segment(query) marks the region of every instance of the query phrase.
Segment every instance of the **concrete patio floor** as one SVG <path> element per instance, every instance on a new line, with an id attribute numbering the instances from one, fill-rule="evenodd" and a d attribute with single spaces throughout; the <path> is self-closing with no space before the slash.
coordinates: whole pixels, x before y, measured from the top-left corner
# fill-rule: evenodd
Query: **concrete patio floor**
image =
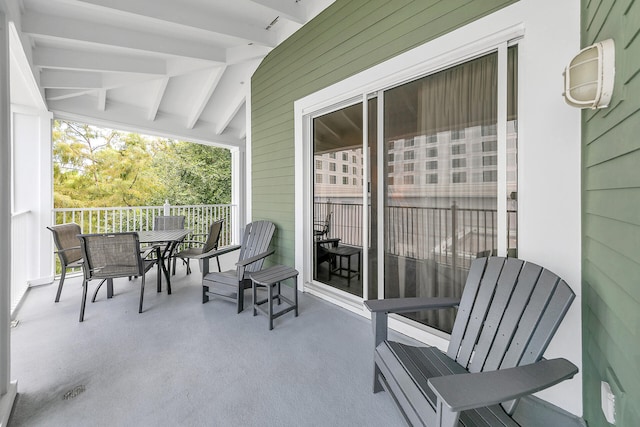
<path id="1" fill-rule="evenodd" d="M 192 275 L 186 277 L 184 268 L 180 267 L 172 280 L 173 295 L 155 292 L 155 271 L 148 273 L 143 313 L 138 315 L 139 280 L 116 279 L 114 299 L 106 300 L 106 289 L 102 289 L 95 304 L 88 302 L 84 323 L 78 323 L 81 289 L 81 277 L 67 278 L 59 304 L 54 302 L 57 283 L 30 289 L 16 316 L 17 326 L 12 329 L 11 378 L 18 380 L 18 395 L 9 426 L 385 426 L 403 426 L 401 416 L 386 393 L 372 394 L 372 331 L 368 320 L 307 294 L 299 294 L 299 318 L 289 313 L 274 321 L 274 330 L 269 331 L 266 316 L 253 317 L 250 307 L 237 315 L 235 304 L 219 300 L 201 304 L 201 276 L 196 267 Z M 250 291 L 246 291 L 246 306 L 250 305 Z M 97 282 L 89 286 L 91 293 Z"/>

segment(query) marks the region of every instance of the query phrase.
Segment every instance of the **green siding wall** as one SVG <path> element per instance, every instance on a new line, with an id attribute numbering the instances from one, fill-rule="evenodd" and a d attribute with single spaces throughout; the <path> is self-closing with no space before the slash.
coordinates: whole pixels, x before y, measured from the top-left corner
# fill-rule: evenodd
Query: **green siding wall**
<path id="1" fill-rule="evenodd" d="M 582 46 L 613 37 L 616 44 L 616 79 L 613 99 L 610 107 L 599 111 L 584 111 L 583 116 L 583 338 L 584 416 L 590 426 L 608 426 L 600 408 L 600 380 L 612 382 L 615 376 L 625 393 L 617 408 L 617 426 L 640 426 L 640 282 L 640 36 L 640 1 L 582 0 Z"/>
<path id="2" fill-rule="evenodd" d="M 253 218 L 273 220 L 278 229 L 275 239 L 276 256 L 272 261 L 294 265 L 294 101 L 437 37 L 516 1 L 514 0 L 393 0 L 338 0 L 268 55 L 252 77 L 252 184 Z"/>

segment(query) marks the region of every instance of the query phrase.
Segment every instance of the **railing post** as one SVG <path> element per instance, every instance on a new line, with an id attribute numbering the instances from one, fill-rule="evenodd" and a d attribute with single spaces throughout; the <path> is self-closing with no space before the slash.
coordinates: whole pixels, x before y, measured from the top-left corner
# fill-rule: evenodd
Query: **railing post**
<path id="1" fill-rule="evenodd" d="M 168 199 L 166 199 L 164 205 L 163 204 L 164 212 L 164 216 L 169 216 L 170 214 L 170 205 L 168 201 Z"/>
<path id="2" fill-rule="evenodd" d="M 451 207 L 451 211 L 452 217 L 451 221 L 452 227 L 451 234 L 452 232 L 452 243 L 451 247 L 452 253 L 452 275 L 454 283 L 455 284 L 457 274 L 457 205 L 455 201 L 454 201 Z"/>

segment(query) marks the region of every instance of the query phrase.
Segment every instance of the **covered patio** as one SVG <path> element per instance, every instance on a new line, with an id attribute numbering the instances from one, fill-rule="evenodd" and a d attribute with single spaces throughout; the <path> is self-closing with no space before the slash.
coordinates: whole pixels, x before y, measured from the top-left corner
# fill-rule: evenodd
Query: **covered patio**
<path id="1" fill-rule="evenodd" d="M 431 296 L 450 279 L 461 289 L 470 261 L 483 255 L 516 256 L 552 270 L 566 281 L 577 296 L 544 356 L 566 358 L 581 369 L 578 376 L 536 396 L 595 426 L 607 425 L 602 399 L 605 382 L 615 397 L 617 426 L 639 425 L 640 373 L 638 369 L 640 298 L 636 279 L 640 273 L 638 172 L 639 61 L 640 2 L 602 2 L 537 0 L 427 1 L 390 2 L 379 0 L 245 0 L 237 3 L 188 0 L 177 2 L 90 0 L 0 0 L 0 425 L 400 425 L 402 420 L 387 393 L 371 393 L 372 343 L 369 315 L 362 301 L 400 296 Z M 57 118 L 224 147 L 232 151 L 233 176 L 230 243 L 238 243 L 239 232 L 248 221 L 269 220 L 277 226 L 270 262 L 299 269 L 300 316 L 284 315 L 269 332 L 265 319 L 222 302 L 200 303 L 200 273 L 187 276 L 179 268 L 171 296 L 148 289 L 144 314 L 135 311 L 136 284 L 119 282 L 114 299 L 89 304 L 85 322 L 77 323 L 81 279 L 69 277 L 60 303 L 53 304 L 56 285 L 53 241 L 46 227 L 54 223 L 51 120 Z M 615 41 L 616 81 L 608 108 L 580 111 L 564 103 L 562 71 L 579 49 L 605 39 Z M 472 111 L 457 123 L 442 125 L 435 111 L 449 99 L 438 91 L 437 75 L 452 76 L 467 65 L 489 79 L 489 90 L 459 103 Z M 393 316 L 389 325 L 398 339 L 446 348 L 449 338 L 445 325 L 427 317 Z M 333 218 L 322 238 L 350 248 L 357 266 L 353 280 L 333 277 L 331 259 L 319 268 L 313 222 Z M 483 99 L 491 99 L 487 114 L 473 115 Z"/>
<path id="2" fill-rule="evenodd" d="M 250 308 L 237 316 L 234 304 L 218 299 L 202 305 L 200 276 L 195 267 L 193 275 L 187 276 L 182 265 L 172 281 L 172 294 L 157 293 L 152 285 L 147 288 L 144 313 L 137 314 L 138 283 L 120 279 L 115 281 L 115 296 L 107 301 L 103 290 L 95 303 L 88 305 L 84 323 L 77 323 L 82 278 L 70 279 L 59 304 L 53 304 L 55 285 L 30 289 L 17 317 L 18 323 L 12 330 L 12 374 L 19 380 L 19 392 L 9 424 L 13 427 L 60 426 L 233 426 L 277 425 L 282 426 L 401 426 L 403 421 L 387 395 L 371 393 L 372 352 L 371 329 L 368 320 L 307 294 L 301 294 L 299 318 L 289 314 L 277 319 L 271 332 L 264 316 L 253 317 Z M 155 273 L 149 273 L 147 280 L 153 284 Z"/>

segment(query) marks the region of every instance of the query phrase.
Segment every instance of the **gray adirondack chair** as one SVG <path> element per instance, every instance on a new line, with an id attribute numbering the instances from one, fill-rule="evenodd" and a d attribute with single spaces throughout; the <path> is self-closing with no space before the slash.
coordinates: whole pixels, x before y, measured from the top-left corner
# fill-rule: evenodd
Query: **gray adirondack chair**
<path id="1" fill-rule="evenodd" d="M 514 413 L 518 399 L 573 377 L 578 371 L 576 366 L 564 359 L 544 360 L 542 356 L 575 296 L 567 284 L 556 275 L 537 265 L 514 258 L 491 257 L 474 259 L 460 302 L 450 298 L 413 298 L 365 301 L 365 305 L 371 310 L 375 339 L 374 392 L 385 390 L 391 394 L 408 424 L 419 426 L 517 426 L 519 421 Z M 387 340 L 387 314 L 459 306 L 447 353 L 443 352 L 434 347 L 416 347 Z"/>
<path id="2" fill-rule="evenodd" d="M 55 303 L 59 302 L 66 275 L 67 269 L 81 267 L 83 262 L 80 246 L 80 242 L 76 235 L 81 234 L 81 226 L 75 223 L 69 223 L 46 227 L 52 232 L 57 254 L 59 258 L 61 266 L 61 274 L 55 299 Z"/>
<path id="3" fill-rule="evenodd" d="M 269 246 L 275 230 L 275 225 L 268 221 L 257 221 L 247 225 L 244 232 L 242 245 L 223 248 L 217 251 L 218 255 L 240 249 L 239 258 L 235 269 L 222 272 L 208 272 L 209 262 L 203 263 L 203 304 L 209 301 L 210 297 L 216 297 L 236 302 L 238 314 L 244 309 L 244 290 L 251 287 L 250 274 L 261 269 L 266 257 L 274 253 L 274 250 L 269 250 Z"/>

